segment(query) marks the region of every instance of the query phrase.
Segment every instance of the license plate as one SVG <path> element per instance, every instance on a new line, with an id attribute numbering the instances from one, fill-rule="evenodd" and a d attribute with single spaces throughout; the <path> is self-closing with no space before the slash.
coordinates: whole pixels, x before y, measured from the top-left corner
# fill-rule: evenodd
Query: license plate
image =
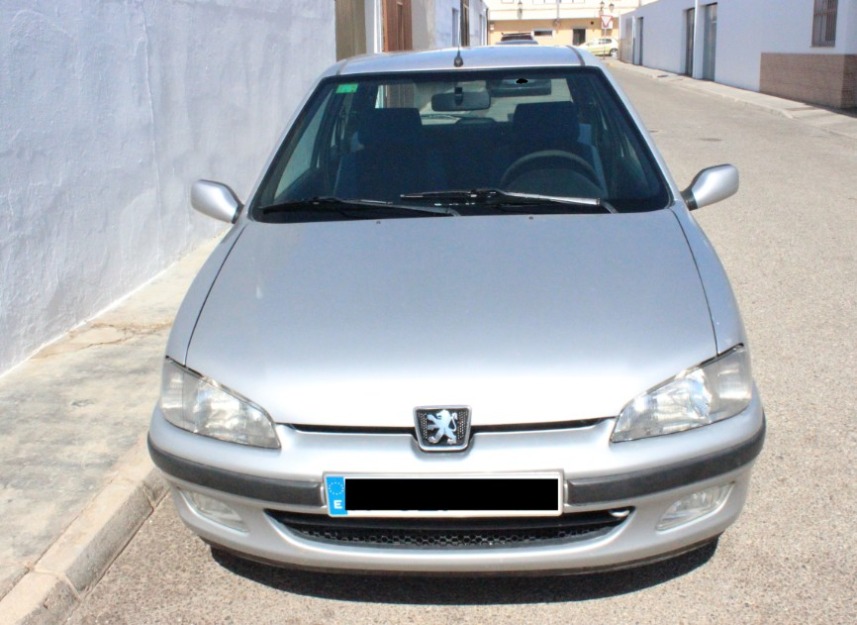
<path id="1" fill-rule="evenodd" d="M 325 475 L 325 487 L 329 516 L 421 517 L 559 516 L 562 512 L 563 492 L 561 475 L 553 473 L 494 476 L 447 476 L 403 477 L 352 475 Z"/>

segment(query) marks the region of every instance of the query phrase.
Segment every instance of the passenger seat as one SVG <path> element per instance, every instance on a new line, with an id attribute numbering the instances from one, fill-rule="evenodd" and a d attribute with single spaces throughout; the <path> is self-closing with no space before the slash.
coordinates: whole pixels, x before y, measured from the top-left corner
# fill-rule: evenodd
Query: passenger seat
<path id="1" fill-rule="evenodd" d="M 357 144 L 354 151 L 342 157 L 335 184 L 335 196 L 342 198 L 376 199 L 386 201 L 397 201 L 401 194 L 440 190 L 445 189 L 445 177 L 439 157 L 427 147 L 418 110 L 414 108 L 370 109 L 364 113 L 358 123 Z"/>

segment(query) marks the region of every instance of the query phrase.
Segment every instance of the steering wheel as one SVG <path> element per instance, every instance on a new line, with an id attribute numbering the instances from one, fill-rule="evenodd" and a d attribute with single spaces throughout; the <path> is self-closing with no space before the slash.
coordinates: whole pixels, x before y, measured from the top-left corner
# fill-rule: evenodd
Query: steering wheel
<path id="1" fill-rule="evenodd" d="M 559 160 L 565 161 L 564 168 L 573 169 L 581 173 L 598 188 L 602 188 L 600 178 L 591 164 L 581 157 L 573 153 L 562 150 L 542 150 L 523 156 L 510 165 L 504 173 L 500 183 L 500 188 L 507 189 L 510 182 L 514 181 L 530 171 L 545 168 L 539 165 L 539 161 Z"/>

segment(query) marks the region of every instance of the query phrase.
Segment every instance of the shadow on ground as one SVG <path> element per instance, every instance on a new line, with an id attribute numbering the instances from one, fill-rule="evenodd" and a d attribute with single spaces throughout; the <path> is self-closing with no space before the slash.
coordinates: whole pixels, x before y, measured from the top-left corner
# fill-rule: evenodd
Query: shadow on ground
<path id="1" fill-rule="evenodd" d="M 501 576 L 480 577 L 446 576 L 355 575 L 311 572 L 273 567 L 244 560 L 218 549 L 211 549 L 215 561 L 230 572 L 260 584 L 289 593 L 333 600 L 393 604 L 428 605 L 472 605 L 574 602 L 623 595 L 661 584 L 687 574 L 706 563 L 715 553 L 717 546 L 716 540 L 695 551 L 662 562 L 625 570 L 595 574 L 539 577 Z"/>

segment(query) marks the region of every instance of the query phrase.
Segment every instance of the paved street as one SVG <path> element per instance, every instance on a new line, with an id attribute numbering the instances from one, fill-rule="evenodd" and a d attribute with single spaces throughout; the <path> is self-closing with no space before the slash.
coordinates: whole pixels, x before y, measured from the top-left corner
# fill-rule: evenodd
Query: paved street
<path id="1" fill-rule="evenodd" d="M 716 549 L 636 570 L 595 576 L 536 578 L 421 578 L 334 576 L 292 572 L 244 563 L 227 557 L 213 558 L 210 550 L 180 524 L 168 499 L 162 503 L 102 580 L 68 620 L 73 625 L 95 624 L 394 623 L 563 623 L 857 623 L 857 460 L 857 435 L 854 430 L 857 393 L 857 153 L 854 139 L 829 133 L 811 125 L 682 87 L 682 81 L 646 77 L 614 63 L 615 71 L 652 133 L 680 185 L 685 187 L 700 168 L 728 161 L 739 167 L 742 189 L 736 197 L 695 213 L 722 258 L 734 285 L 752 345 L 754 370 L 766 407 L 769 430 L 743 516 L 721 539 Z"/>

